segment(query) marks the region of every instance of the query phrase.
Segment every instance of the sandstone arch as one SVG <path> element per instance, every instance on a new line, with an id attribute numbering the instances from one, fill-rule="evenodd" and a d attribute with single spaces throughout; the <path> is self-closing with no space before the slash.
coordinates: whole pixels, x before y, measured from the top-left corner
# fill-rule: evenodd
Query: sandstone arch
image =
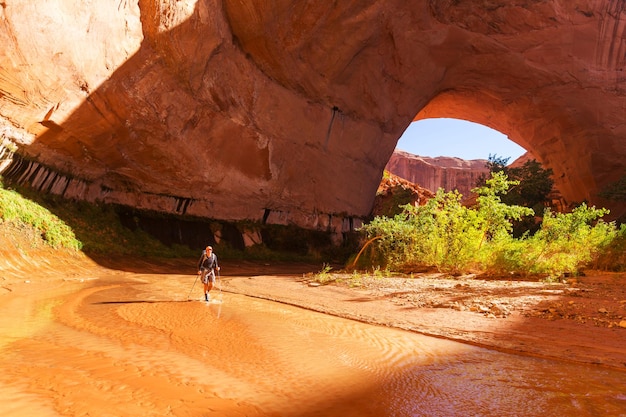
<path id="1" fill-rule="evenodd" d="M 597 197 L 598 190 L 623 175 L 626 150 L 626 6 L 622 1 L 580 0 L 495 0 L 482 4 L 467 0 L 376 1 L 325 3 L 298 0 L 266 1 L 212 0 L 185 1 L 159 0 L 119 1 L 97 0 L 87 4 L 58 0 L 42 5 L 38 2 L 6 3 L 2 9 L 0 35 L 4 45 L 0 71 L 0 110 L 6 135 L 15 139 L 23 155 L 56 171 L 56 176 L 19 172 L 21 177 L 71 197 L 119 203 L 139 208 L 229 220 L 247 219 L 341 232 L 355 225 L 351 219 L 368 216 L 379 179 L 400 135 L 415 117 L 445 116 L 468 119 L 502 131 L 555 171 L 559 188 L 567 200 L 609 205 Z M 63 187 L 48 184 L 61 176 Z M 624 207 L 611 205 L 617 215 Z"/>

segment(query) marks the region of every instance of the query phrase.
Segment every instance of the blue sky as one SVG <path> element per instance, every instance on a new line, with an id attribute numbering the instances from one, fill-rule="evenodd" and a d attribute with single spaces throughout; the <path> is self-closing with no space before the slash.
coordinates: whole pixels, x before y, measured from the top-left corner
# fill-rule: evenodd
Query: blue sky
<path id="1" fill-rule="evenodd" d="M 458 157 L 466 160 L 477 159 L 487 159 L 491 153 L 499 157 L 508 158 L 510 164 L 525 152 L 524 148 L 509 140 L 507 136 L 497 131 L 482 125 L 457 119 L 438 118 L 436 119 L 425 119 L 411 124 L 399 140 L 396 148 L 416 155 L 433 157 L 442 156 L 449 156 Z"/>

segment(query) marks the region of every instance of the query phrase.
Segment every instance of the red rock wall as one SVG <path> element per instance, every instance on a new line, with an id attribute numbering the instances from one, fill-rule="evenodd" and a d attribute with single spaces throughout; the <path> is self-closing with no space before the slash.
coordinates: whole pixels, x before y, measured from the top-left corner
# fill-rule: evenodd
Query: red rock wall
<path id="1" fill-rule="evenodd" d="M 386 167 L 389 172 L 434 192 L 441 188 L 447 191 L 457 190 L 466 198 L 470 196 L 471 189 L 475 188 L 480 175 L 490 172 L 486 166 L 487 160 L 473 160 L 469 161 L 451 157 L 440 157 L 434 158 L 415 155 L 401 151 L 394 151 Z"/>

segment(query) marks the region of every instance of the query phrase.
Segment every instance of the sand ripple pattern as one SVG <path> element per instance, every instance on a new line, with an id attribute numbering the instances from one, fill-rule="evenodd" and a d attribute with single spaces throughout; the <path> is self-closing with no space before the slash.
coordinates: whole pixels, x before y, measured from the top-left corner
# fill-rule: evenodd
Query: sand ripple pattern
<path id="1" fill-rule="evenodd" d="M 393 329 L 368 325 L 239 295 L 214 293 L 215 303 L 198 302 L 199 291 L 186 300 L 194 277 L 125 274 L 86 282 L 65 282 L 56 287 L 15 299 L 14 292 L 0 295 L 0 332 L 0 415 L 5 416 L 284 416 L 288 417 L 329 416 L 594 416 L 599 415 L 626 416 L 626 374 L 615 371 L 509 355 Z"/>

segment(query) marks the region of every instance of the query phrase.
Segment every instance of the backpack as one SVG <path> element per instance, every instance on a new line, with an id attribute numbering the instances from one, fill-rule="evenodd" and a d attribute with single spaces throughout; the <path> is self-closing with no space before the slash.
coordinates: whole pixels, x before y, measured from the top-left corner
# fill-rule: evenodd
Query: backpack
<path id="1" fill-rule="evenodd" d="M 216 254 L 212 253 L 210 258 L 206 255 L 206 250 L 203 250 L 202 255 L 202 257 L 201 266 L 204 267 L 204 264 L 207 259 L 210 259 L 210 263 L 208 267 L 208 269 L 214 269 L 217 265 L 217 259 Z"/>

